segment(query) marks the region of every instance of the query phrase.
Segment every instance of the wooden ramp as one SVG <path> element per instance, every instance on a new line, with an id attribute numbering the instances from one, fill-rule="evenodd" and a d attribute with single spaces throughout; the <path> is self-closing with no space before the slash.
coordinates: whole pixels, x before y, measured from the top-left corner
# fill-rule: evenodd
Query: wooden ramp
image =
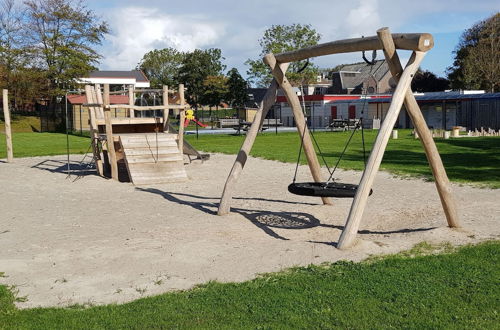
<path id="1" fill-rule="evenodd" d="M 142 134 L 120 134 L 119 138 L 124 158 L 131 182 L 136 185 L 153 184 L 174 182 L 178 182 L 187 180 L 187 175 L 184 166 L 183 156 L 179 150 L 176 140 L 176 135 L 165 133 L 144 133 Z"/>

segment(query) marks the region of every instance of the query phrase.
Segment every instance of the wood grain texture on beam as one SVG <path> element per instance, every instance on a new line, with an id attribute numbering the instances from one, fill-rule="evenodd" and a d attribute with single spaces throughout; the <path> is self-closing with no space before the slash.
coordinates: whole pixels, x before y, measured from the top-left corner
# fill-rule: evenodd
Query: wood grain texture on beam
<path id="1" fill-rule="evenodd" d="M 304 48 L 299 50 L 275 54 L 276 60 L 281 63 L 285 63 L 307 59 L 308 58 L 334 54 L 372 50 L 379 50 L 383 48 L 377 35 L 368 37 L 348 39 L 335 41 L 316 45 Z M 434 44 L 433 36 L 428 33 L 414 33 L 410 34 L 391 34 L 397 49 L 409 50 L 425 52 L 431 49 Z"/>
<path id="2" fill-rule="evenodd" d="M 110 101 L 109 88 L 109 84 L 104 84 L 103 103 L 105 106 L 104 114 L 106 130 L 107 147 L 108 147 L 109 160 L 111 168 L 111 175 L 113 180 L 118 180 L 118 171 L 116 154 L 114 146 L 113 132 L 112 128 L 111 115 L 110 107 L 106 107 L 107 104 L 108 106 Z"/>
<path id="3" fill-rule="evenodd" d="M 299 99 L 296 93 L 294 92 L 291 84 L 286 77 L 284 72 L 272 54 L 269 54 L 264 57 L 264 62 L 271 68 L 274 77 L 282 89 L 292 110 L 298 132 L 301 139 L 303 148 L 311 174 L 315 182 L 323 182 L 325 181 L 321 173 L 321 168 L 314 148 L 312 142 Z M 320 197 L 325 205 L 331 205 L 332 203 L 331 198 L 327 197 Z"/>
<path id="4" fill-rule="evenodd" d="M 100 151 L 98 139 L 99 139 L 97 119 L 96 116 L 95 106 L 88 106 L 90 126 L 91 143 L 93 151 L 93 156 L 96 163 L 96 168 L 98 173 L 102 178 L 104 175 L 103 164 Z M 97 98 L 95 94 L 95 88 L 89 85 L 85 85 L 85 93 L 88 104 L 97 104 Z"/>
<path id="5" fill-rule="evenodd" d="M 129 104 L 130 106 L 134 106 L 135 104 L 135 96 L 134 85 L 129 85 L 128 95 L 129 97 Z M 129 111 L 129 116 L 130 118 L 134 118 L 135 116 L 134 109 L 130 108 Z"/>
<path id="6" fill-rule="evenodd" d="M 113 109 L 133 109 L 139 111 L 155 110 L 174 109 L 178 109 L 183 110 L 185 109 L 185 105 L 168 105 L 148 106 L 142 106 L 130 105 L 122 104 L 124 105 L 117 104 L 113 104 L 115 105 L 105 105 L 106 108 Z"/>
<path id="7" fill-rule="evenodd" d="M 436 186 L 447 221 L 449 227 L 461 227 L 455 202 L 452 195 L 451 188 L 448 177 L 436 145 L 418 104 L 410 88 L 406 92 L 404 102 L 407 111 L 419 136 L 435 180 Z M 398 81 L 403 69 L 388 28 L 383 28 L 376 31 L 384 48 L 384 54 L 390 70 L 395 80 Z"/>
<path id="8" fill-rule="evenodd" d="M 341 234 L 337 247 L 343 249 L 351 247 L 354 243 L 359 227 L 375 177 L 378 171 L 388 142 L 394 126 L 398 118 L 406 93 L 409 88 L 414 75 L 418 68 L 426 52 L 414 52 L 401 76 L 400 80 L 393 95 L 391 103 L 372 148 L 367 164 L 352 204 L 346 224 Z"/>
<path id="9" fill-rule="evenodd" d="M 184 145 L 183 138 L 184 133 L 185 109 L 185 97 L 184 92 L 185 94 L 184 84 L 179 84 L 179 90 L 178 90 L 180 101 L 180 106 L 181 110 L 179 116 L 179 123 L 178 140 L 178 144 L 181 155 L 183 152 L 183 143 Z"/>
<path id="10" fill-rule="evenodd" d="M 168 96 L 168 86 L 164 85 L 163 88 L 162 98 L 163 104 L 166 108 L 163 109 L 163 114 L 162 112 L 163 118 L 163 130 L 164 132 L 168 132 L 169 128 L 169 115 L 170 111 L 168 107 L 169 103 Z"/>
<path id="11" fill-rule="evenodd" d="M 13 157 L 12 133 L 11 128 L 11 124 L 9 104 L 8 95 L 8 91 L 7 89 L 3 89 L 3 103 L 4 123 L 6 140 L 7 162 L 12 163 L 14 158 Z"/>

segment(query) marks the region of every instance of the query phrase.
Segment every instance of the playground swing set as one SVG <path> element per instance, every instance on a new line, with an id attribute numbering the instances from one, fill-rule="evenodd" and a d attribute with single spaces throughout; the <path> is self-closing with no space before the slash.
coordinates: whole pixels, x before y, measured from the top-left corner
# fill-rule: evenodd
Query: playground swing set
<path id="1" fill-rule="evenodd" d="M 410 87 L 412 79 L 425 55 L 434 45 L 432 34 L 425 33 L 403 34 L 391 34 L 388 28 L 380 28 L 375 36 L 334 41 L 280 54 L 268 54 L 262 59 L 272 70 L 273 79 L 262 101 L 226 181 L 218 209 L 219 216 L 230 213 L 230 206 L 237 182 L 247 160 L 259 129 L 269 110 L 275 102 L 278 88 L 282 89 L 292 110 L 301 142 L 301 152 L 303 149 L 314 182 L 296 183 L 294 179 L 288 190 L 295 194 L 320 197 L 325 205 L 332 205 L 331 197 L 354 197 L 347 220 L 336 247 L 342 249 L 351 247 L 354 243 L 369 196 L 372 192 L 373 182 L 378 171 L 393 128 L 396 124 L 403 102 L 418 134 L 434 177 L 436 186 L 449 227 L 460 227 L 455 203 L 452 196 L 448 178 L 433 138 Z M 389 109 L 380 129 L 364 169 L 359 185 L 350 185 L 332 181 L 333 171 L 327 181 L 323 179 L 319 162 L 313 146 L 299 99 L 285 75 L 290 62 L 303 60 L 318 56 L 361 51 L 366 62 L 364 51 L 382 50 L 392 75 L 397 83 Z M 413 51 L 405 68 L 403 69 L 396 49 Z"/>

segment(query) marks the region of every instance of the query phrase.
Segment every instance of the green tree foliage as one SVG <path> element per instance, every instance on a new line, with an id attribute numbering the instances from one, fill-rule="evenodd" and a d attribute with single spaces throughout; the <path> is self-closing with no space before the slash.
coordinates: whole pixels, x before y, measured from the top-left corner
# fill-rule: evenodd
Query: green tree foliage
<path id="1" fill-rule="evenodd" d="M 423 71 L 419 69 L 413 78 L 411 86 L 413 91 L 420 92 L 434 92 L 443 91 L 449 88 L 449 82 L 446 78 L 438 77 L 433 73 L 429 71 Z"/>
<path id="2" fill-rule="evenodd" d="M 14 0 L 5 0 L 0 5 L 0 64 L 2 71 L 2 81 L 3 87 L 11 90 L 15 88 L 15 78 L 19 73 L 18 71 L 26 64 L 26 57 L 24 54 L 26 50 L 24 42 L 23 15 L 22 9 L 16 4 Z"/>
<path id="3" fill-rule="evenodd" d="M 247 93 L 248 84 L 242 77 L 236 68 L 232 68 L 227 74 L 228 80 L 227 85 L 228 83 L 228 89 L 226 97 L 226 101 L 234 108 L 239 108 L 243 107 L 248 100 L 248 91 Z"/>
<path id="4" fill-rule="evenodd" d="M 26 28 L 28 32 L 28 40 L 37 65 L 44 70 L 53 95 L 59 94 L 72 85 L 75 78 L 80 77 L 95 69 L 94 65 L 98 63 L 100 56 L 95 50 L 95 46 L 101 44 L 103 37 L 108 31 L 108 26 L 106 22 L 100 20 L 94 12 L 87 9 L 83 1 L 73 0 L 25 0 L 27 12 Z"/>
<path id="5" fill-rule="evenodd" d="M 251 82 L 261 87 L 267 87 L 273 78 L 268 67 L 262 61 L 262 57 L 269 53 L 275 54 L 299 49 L 317 44 L 321 37 L 319 33 L 310 25 L 293 24 L 291 25 L 273 25 L 265 31 L 263 36 L 259 41 L 262 50 L 257 60 L 249 59 L 244 63 L 250 67 L 247 73 L 250 78 Z M 309 82 L 315 78 L 318 73 L 318 68 L 310 63 L 305 70 L 300 73 L 297 72 L 306 65 L 306 61 L 299 61 L 291 63 L 286 75 L 292 84 L 298 85 Z"/>
<path id="6" fill-rule="evenodd" d="M 448 68 L 448 78 L 451 83 L 451 87 L 455 89 L 484 89 L 493 92 L 500 90 L 500 58 L 500 13 L 496 13 L 490 17 L 474 25 L 463 33 L 459 42 L 454 52 L 455 56 L 454 61 L 452 66 Z"/>
<path id="7" fill-rule="evenodd" d="M 171 86 L 173 87 L 179 84 L 178 78 L 180 69 L 185 58 L 186 54 L 173 48 L 164 48 L 166 49 L 153 50 L 145 54 L 137 66 L 136 69 L 143 71 L 149 79 L 153 88 L 160 88 L 164 85 Z"/>
<path id="8" fill-rule="evenodd" d="M 219 75 L 217 76 L 208 76 L 203 82 L 203 92 L 200 99 L 200 103 L 207 105 L 211 107 L 218 107 L 223 101 L 228 91 L 228 80 L 225 76 Z"/>
<path id="9" fill-rule="evenodd" d="M 186 54 L 182 63 L 177 80 L 181 83 L 183 83 L 187 89 L 186 94 L 186 98 L 189 104 L 196 108 L 201 102 L 205 88 L 204 83 L 208 76 L 220 76 L 225 69 L 225 66 L 222 62 L 223 58 L 220 49 L 214 48 L 204 50 L 197 49 L 190 53 Z"/>

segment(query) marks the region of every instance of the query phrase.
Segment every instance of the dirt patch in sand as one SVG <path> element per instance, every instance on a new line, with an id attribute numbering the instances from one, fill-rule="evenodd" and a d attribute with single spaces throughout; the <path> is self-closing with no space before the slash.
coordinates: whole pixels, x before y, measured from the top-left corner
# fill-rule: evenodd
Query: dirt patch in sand
<path id="1" fill-rule="evenodd" d="M 225 282 L 248 280 L 261 273 L 278 271 L 292 266 L 335 261 L 341 259 L 360 260 L 370 255 L 393 253 L 410 248 L 419 242 L 463 244 L 498 238 L 500 234 L 499 218 L 500 190 L 483 189 L 454 185 L 453 189 L 464 230 L 447 229 L 445 218 L 433 183 L 420 180 L 402 180 L 385 173 L 378 174 L 361 226 L 357 244 L 351 250 L 341 251 L 335 247 L 350 207 L 351 199 L 337 199 L 334 206 L 322 206 L 317 198 L 295 196 L 286 191 L 294 170 L 295 165 L 250 158 L 241 178 L 233 203 L 233 213 L 222 218 L 215 213 L 225 180 L 235 156 L 214 154 L 206 163 L 194 162 L 186 167 L 190 178 L 188 182 L 139 187 L 100 178 L 91 170 L 79 169 L 80 177 L 68 177 L 63 172 L 66 165 L 63 156 L 16 159 L 14 164 L 0 163 L 0 269 L 7 277 L 0 279 L 1 283 L 18 286 L 21 295 L 28 298 L 20 307 L 118 303 L 173 290 L 185 289 L 212 280 Z M 357 183 L 360 172 L 340 171 L 336 176 L 347 182 Z M 300 177 L 308 178 L 307 167 L 300 167 Z M 74 163 L 83 156 L 71 156 Z"/>

